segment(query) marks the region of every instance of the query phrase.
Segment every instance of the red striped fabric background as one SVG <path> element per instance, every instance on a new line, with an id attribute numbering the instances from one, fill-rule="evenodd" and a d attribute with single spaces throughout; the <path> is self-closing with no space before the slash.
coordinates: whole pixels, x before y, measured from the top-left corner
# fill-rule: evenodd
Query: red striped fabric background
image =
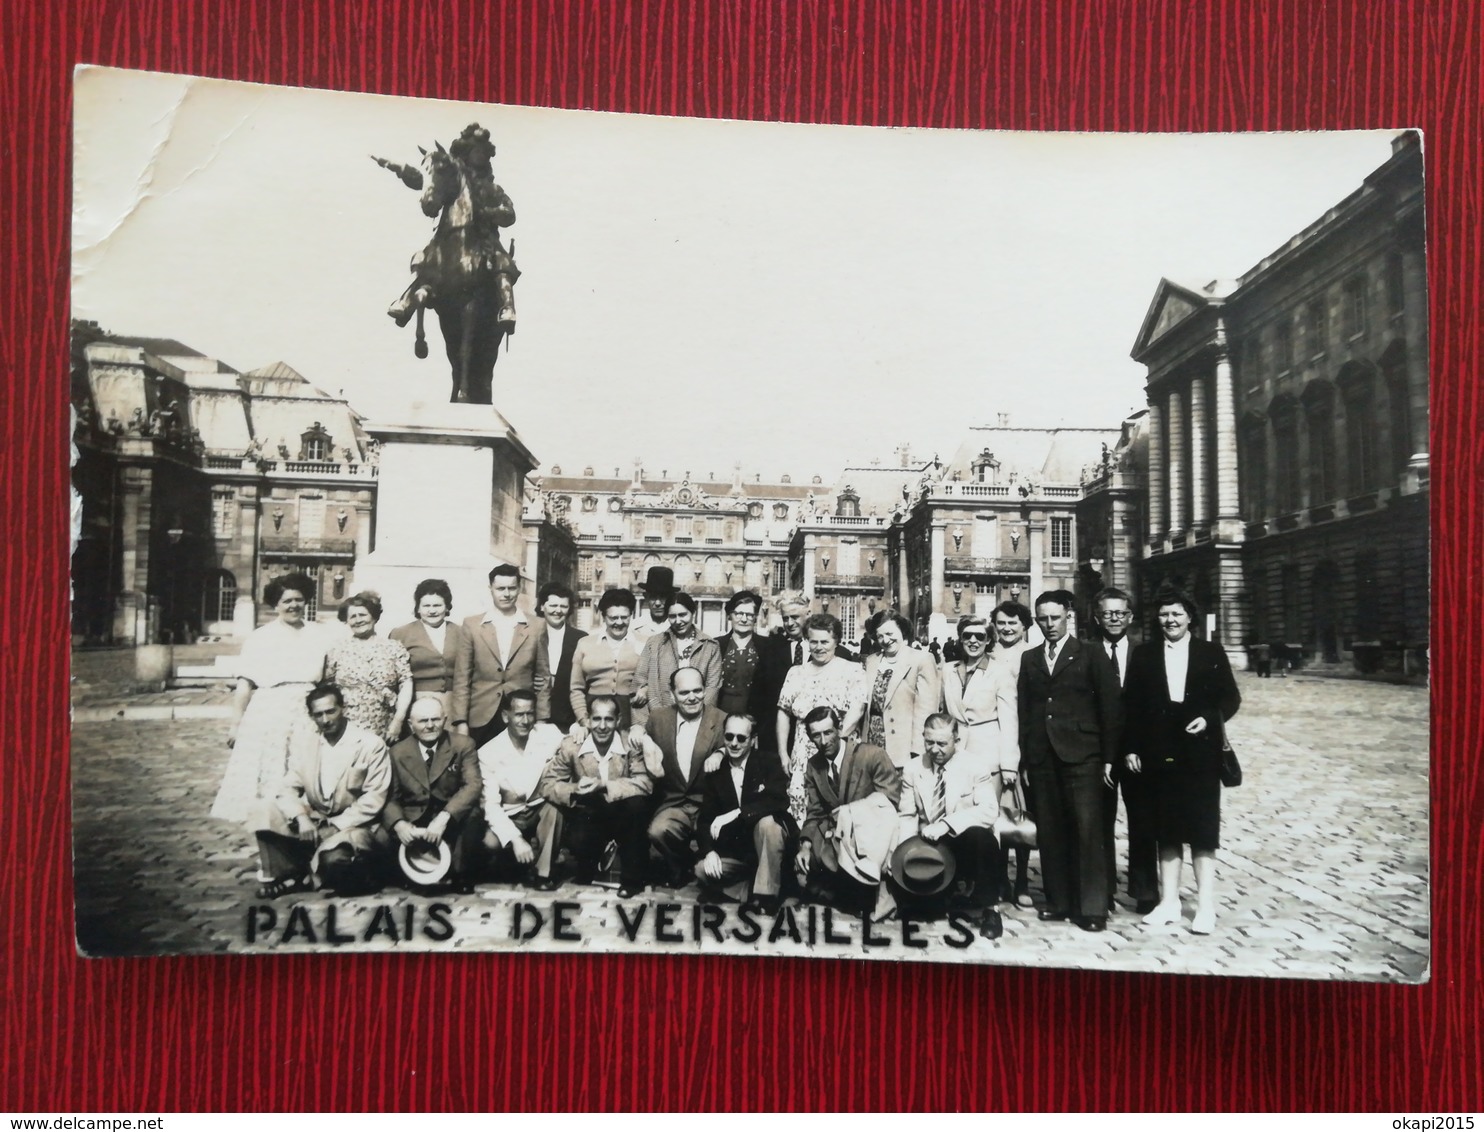
<path id="1" fill-rule="evenodd" d="M 73 0 L 7 4 L 0 75 L 0 276 L 5 309 L 0 317 L 0 497 L 4 648 L 0 650 L 0 813 L 0 1107 L 24 1110 L 630 1108 L 1477 1108 L 1481 1102 L 1481 733 L 1480 464 L 1481 18 L 1475 4 L 1263 0 L 870 4 L 858 0 L 563 2 L 319 3 Z M 876 964 L 647 957 L 326 957 L 79 961 L 73 950 L 68 825 L 66 451 L 70 76 L 79 61 L 351 90 L 608 110 L 794 121 L 1062 130 L 1210 130 L 1417 126 L 1426 131 L 1432 319 L 1435 576 L 1433 978 L 1425 988 Z"/>

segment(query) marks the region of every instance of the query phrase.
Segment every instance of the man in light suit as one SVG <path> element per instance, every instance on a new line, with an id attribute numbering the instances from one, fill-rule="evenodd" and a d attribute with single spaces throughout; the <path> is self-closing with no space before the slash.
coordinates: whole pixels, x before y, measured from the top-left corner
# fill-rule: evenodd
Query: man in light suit
<path id="1" fill-rule="evenodd" d="M 489 574 L 492 608 L 487 614 L 468 617 L 463 623 L 465 631 L 457 658 L 450 714 L 458 732 L 473 738 L 478 748 L 502 732 L 505 725 L 501 710 L 505 695 L 517 689 L 534 687 L 537 634 L 532 632 L 525 614 L 519 608 L 520 573 L 516 567 L 504 564 L 495 567 Z"/>
<path id="2" fill-rule="evenodd" d="M 447 731 L 447 715 L 440 697 L 426 696 L 411 704 L 408 720 L 412 735 L 391 748 L 392 784 L 382 816 L 383 842 L 390 848 L 393 839 L 404 846 L 447 841 L 451 850 L 450 884 L 459 892 L 472 892 L 471 877 L 482 833 L 480 803 L 482 784 L 473 740 Z"/>
<path id="3" fill-rule="evenodd" d="M 669 675 L 674 706 L 654 708 L 644 728 L 661 753 L 663 772 L 656 784 L 659 804 L 647 828 L 651 853 L 657 860 L 658 883 L 668 886 L 680 886 L 690 882 L 695 856 L 690 847 L 701 805 L 703 789 L 703 768 L 708 756 L 720 746 L 725 713 L 705 702 L 705 684 L 701 672 L 694 668 L 677 668 Z"/>
<path id="4" fill-rule="evenodd" d="M 903 770 L 902 791 L 898 807 L 900 818 L 900 841 L 917 836 L 950 849 L 956 864 L 956 882 L 964 885 L 965 892 L 957 899 L 979 913 L 981 929 L 986 938 L 999 938 L 1003 931 L 1003 921 L 995 906 L 999 897 L 1003 864 L 993 825 L 999 810 L 997 777 L 985 759 L 958 750 L 959 724 L 947 713 L 934 713 L 925 721 L 923 738 L 924 758 L 910 762 Z"/>
<path id="5" fill-rule="evenodd" d="M 382 738 L 348 724 L 342 691 L 335 683 L 320 682 L 306 695 L 306 706 L 316 731 L 298 730 L 291 736 L 286 773 L 273 798 L 260 800 L 249 826 L 256 832 L 263 874 L 269 879 L 257 890 L 258 899 L 272 899 L 312 888 L 312 875 L 340 895 L 362 895 L 380 887 L 375 861 L 380 816 L 392 782 L 391 763 Z"/>
<path id="6" fill-rule="evenodd" d="M 551 722 L 565 735 L 577 720 L 572 707 L 570 686 L 573 655 L 578 641 L 587 635 L 568 623 L 573 597 L 571 590 L 563 584 L 549 582 L 540 588 L 537 608 L 546 630 L 537 634 L 535 661 L 536 716 L 538 722 Z"/>
<path id="7" fill-rule="evenodd" d="M 1114 766 L 1114 782 L 1106 798 L 1105 827 L 1109 858 L 1110 898 L 1117 886 L 1114 834 L 1119 791 L 1123 794 L 1128 840 L 1128 894 L 1135 902 L 1137 914 L 1143 915 L 1152 911 L 1159 900 L 1158 847 L 1154 832 L 1153 800 L 1144 776 L 1126 771 L 1121 759 Z M 1094 616 L 1099 628 L 1097 643 L 1115 667 L 1121 689 L 1125 687 L 1130 654 L 1135 642 L 1128 635 L 1135 615 L 1130 594 L 1118 588 L 1108 587 L 1099 592 L 1093 600 Z M 1128 737 L 1126 727 L 1120 746 L 1120 755 L 1129 754 Z"/>
<path id="8" fill-rule="evenodd" d="M 1085 931 L 1105 930 L 1110 887 L 1104 818 L 1106 791 L 1117 755 L 1122 725 L 1121 695 L 1115 671 L 1097 646 L 1078 641 L 1067 633 L 1075 596 L 1065 589 L 1041 593 L 1035 601 L 1035 616 L 1046 646 L 1024 653 L 1018 685 L 1022 764 L 1029 778 L 1031 806 L 1036 818 L 1046 902 L 1038 914 L 1043 921 L 1072 920 Z"/>

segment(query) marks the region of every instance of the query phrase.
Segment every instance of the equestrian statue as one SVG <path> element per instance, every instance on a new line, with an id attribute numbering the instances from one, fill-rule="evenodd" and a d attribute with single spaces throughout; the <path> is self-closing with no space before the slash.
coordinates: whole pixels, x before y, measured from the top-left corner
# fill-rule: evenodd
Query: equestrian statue
<path id="1" fill-rule="evenodd" d="M 386 312 L 401 327 L 416 318 L 415 355 L 426 359 L 428 351 L 423 324 L 424 312 L 431 308 L 437 315 L 452 373 L 451 402 L 492 404 L 492 374 L 503 338 L 515 332 L 516 315 L 512 288 L 520 274 L 510 251 L 503 246 L 498 230 L 515 222 L 514 204 L 494 179 L 491 161 L 496 151 L 487 130 L 473 122 L 445 149 L 439 142 L 431 152 L 421 147 L 423 170 L 372 155 L 372 159 L 398 176 L 405 186 L 421 193 L 420 204 L 425 216 L 438 218 L 431 242 L 411 260 L 412 282 Z"/>

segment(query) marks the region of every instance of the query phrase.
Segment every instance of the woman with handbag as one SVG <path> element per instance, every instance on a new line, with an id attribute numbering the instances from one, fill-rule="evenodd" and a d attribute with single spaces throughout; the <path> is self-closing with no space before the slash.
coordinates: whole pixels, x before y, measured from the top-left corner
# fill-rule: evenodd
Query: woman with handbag
<path id="1" fill-rule="evenodd" d="M 1130 656 L 1125 684 L 1127 741 L 1126 771 L 1149 777 L 1158 846 L 1161 900 L 1143 921 L 1147 926 L 1178 923 L 1182 915 L 1179 893 L 1184 845 L 1190 845 L 1197 888 L 1197 905 L 1190 929 L 1197 934 L 1210 934 L 1216 925 L 1215 851 L 1219 846 L 1220 808 L 1225 722 L 1237 712 L 1241 698 L 1223 647 L 1191 636 L 1199 612 L 1192 599 L 1178 591 L 1163 588 L 1155 599 L 1156 618 L 1163 638 L 1137 646 Z"/>

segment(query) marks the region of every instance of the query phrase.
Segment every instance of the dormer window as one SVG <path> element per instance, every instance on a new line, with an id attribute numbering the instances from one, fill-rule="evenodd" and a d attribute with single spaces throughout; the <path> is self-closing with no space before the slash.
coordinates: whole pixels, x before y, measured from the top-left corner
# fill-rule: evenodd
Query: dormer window
<path id="1" fill-rule="evenodd" d="M 321 423 L 317 421 L 301 435 L 299 460 L 323 462 L 332 459 L 333 443 L 331 436 Z"/>

